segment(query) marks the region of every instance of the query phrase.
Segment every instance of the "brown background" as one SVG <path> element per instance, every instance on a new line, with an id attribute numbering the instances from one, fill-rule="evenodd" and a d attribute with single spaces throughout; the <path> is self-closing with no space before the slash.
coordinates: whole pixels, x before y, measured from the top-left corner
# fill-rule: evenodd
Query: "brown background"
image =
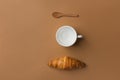
<path id="1" fill-rule="evenodd" d="M 0 0 L 0 80 L 120 80 L 120 0 Z M 55 34 L 57 29 L 63 25 L 69 25 L 73 26 L 79 33 L 83 34 L 85 38 L 81 40 L 74 46 L 69 48 L 65 48 L 58 45 L 55 39 Z M 47 67 L 47 62 L 51 59 L 57 57 L 63 56 L 65 55 L 72 56 L 85 62 L 89 66 L 86 68 L 81 70 L 65 71 L 61 71 Z M 54 19 L 50 14 L 55 11 L 67 13 L 71 13 L 80 14 L 80 18 L 68 18 Z"/>

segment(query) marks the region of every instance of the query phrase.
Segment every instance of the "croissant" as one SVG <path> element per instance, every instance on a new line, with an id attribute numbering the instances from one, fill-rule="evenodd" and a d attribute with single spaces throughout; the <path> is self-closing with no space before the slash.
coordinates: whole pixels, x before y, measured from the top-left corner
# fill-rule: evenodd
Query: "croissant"
<path id="1" fill-rule="evenodd" d="M 49 60 L 48 66 L 51 67 L 59 69 L 66 70 L 67 69 L 68 70 L 78 68 L 83 68 L 87 65 L 85 63 L 81 61 L 74 58 L 68 57 L 69 56 L 65 56 L 63 57 L 57 58 L 50 61 Z"/>

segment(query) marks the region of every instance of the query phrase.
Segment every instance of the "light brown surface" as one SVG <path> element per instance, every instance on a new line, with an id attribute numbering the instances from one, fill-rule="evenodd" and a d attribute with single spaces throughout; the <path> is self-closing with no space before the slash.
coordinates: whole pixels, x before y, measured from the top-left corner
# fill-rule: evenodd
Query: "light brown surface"
<path id="1" fill-rule="evenodd" d="M 120 0 L 0 0 L 0 80 L 120 80 Z M 77 31 L 85 36 L 85 39 L 80 41 L 74 46 L 69 48 L 65 48 L 58 45 L 55 39 L 55 32 L 60 26 L 65 24 L 70 25 L 74 27 Z M 48 61 L 53 58 L 63 56 L 65 55 L 72 56 L 85 62 L 89 66 L 83 70 L 67 71 L 61 71 L 54 69 L 49 68 L 47 65 Z M 67 13 L 76 13 L 80 14 L 80 18 L 68 18 L 54 19 L 51 15 L 53 11 L 57 11 Z"/>

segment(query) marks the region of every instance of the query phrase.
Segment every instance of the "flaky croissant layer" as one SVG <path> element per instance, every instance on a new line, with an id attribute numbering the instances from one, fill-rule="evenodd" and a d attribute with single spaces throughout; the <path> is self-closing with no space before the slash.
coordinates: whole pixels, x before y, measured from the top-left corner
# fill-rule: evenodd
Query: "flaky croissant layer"
<path id="1" fill-rule="evenodd" d="M 49 60 L 48 66 L 59 69 L 64 69 L 62 70 L 68 69 L 81 68 L 83 68 L 87 65 L 85 63 L 81 61 L 74 58 L 68 57 L 69 56 L 65 56 L 63 57 L 57 58 L 50 61 Z"/>

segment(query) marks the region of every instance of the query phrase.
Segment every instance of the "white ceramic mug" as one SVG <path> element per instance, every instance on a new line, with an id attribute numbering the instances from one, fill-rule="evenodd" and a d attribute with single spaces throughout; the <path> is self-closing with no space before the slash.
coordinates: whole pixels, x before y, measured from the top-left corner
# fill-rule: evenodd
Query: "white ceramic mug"
<path id="1" fill-rule="evenodd" d="M 73 43 L 74 45 L 77 40 L 77 38 L 82 38 L 83 36 L 82 35 L 78 35 L 75 29 L 71 26 L 62 26 L 57 30 L 56 35 L 56 40 L 58 43 L 60 45 L 65 47 L 69 47 L 73 45 Z"/>

